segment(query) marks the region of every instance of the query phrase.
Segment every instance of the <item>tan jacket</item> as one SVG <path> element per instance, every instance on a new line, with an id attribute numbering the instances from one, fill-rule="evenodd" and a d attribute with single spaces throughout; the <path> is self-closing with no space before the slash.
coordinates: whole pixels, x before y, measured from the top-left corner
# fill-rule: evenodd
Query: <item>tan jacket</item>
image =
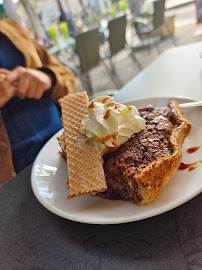
<path id="1" fill-rule="evenodd" d="M 21 51 L 24 56 L 25 60 L 25 66 L 29 68 L 35 68 L 35 69 L 44 67 L 50 69 L 54 74 L 56 78 L 56 82 L 53 89 L 51 91 L 49 96 L 54 102 L 58 102 L 58 99 L 69 93 L 73 93 L 75 90 L 75 78 L 69 69 L 63 66 L 57 61 L 55 57 L 51 55 L 30 36 L 15 20 L 11 19 L 0 19 L 0 32 L 7 36 L 12 42 L 19 51 Z M 4 124 L 1 115 L 1 110 L 0 112 L 0 186 L 4 184 L 8 180 L 15 175 L 12 163 L 12 158 L 11 153 L 10 144 Z"/>

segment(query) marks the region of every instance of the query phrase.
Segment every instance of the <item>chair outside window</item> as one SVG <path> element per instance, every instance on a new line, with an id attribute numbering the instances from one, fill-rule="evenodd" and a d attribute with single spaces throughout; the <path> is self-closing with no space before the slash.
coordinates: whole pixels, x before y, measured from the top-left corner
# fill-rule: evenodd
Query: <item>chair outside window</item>
<path id="1" fill-rule="evenodd" d="M 89 71 L 100 64 L 103 64 L 107 71 L 107 73 L 116 86 L 117 89 L 118 86 L 116 80 L 114 80 L 113 74 L 104 62 L 100 57 L 99 51 L 100 43 L 100 35 L 98 27 L 91 30 L 79 34 L 75 37 L 76 41 L 76 51 L 80 61 L 80 78 L 84 86 L 87 86 L 88 90 L 88 94 L 91 95 L 93 94 L 93 90 L 89 74 Z"/>
<path id="2" fill-rule="evenodd" d="M 165 25 L 169 35 L 172 39 L 173 44 L 175 45 L 175 40 L 173 35 L 168 25 L 165 20 L 165 0 L 155 0 L 153 3 L 153 13 L 150 17 L 152 18 L 151 23 L 149 19 L 137 18 L 131 23 L 134 27 L 138 36 L 142 42 L 147 41 L 144 43 L 148 45 L 146 46 L 154 45 L 154 42 L 158 39 L 154 38 L 156 37 L 156 33 L 161 27 Z M 155 49 L 157 49 L 159 53 L 158 47 Z"/>
<path id="3" fill-rule="evenodd" d="M 124 49 L 127 49 L 132 57 L 132 58 L 140 70 L 142 69 L 141 65 L 140 64 L 136 58 L 134 53 L 132 51 L 128 45 L 126 41 L 126 30 L 127 22 L 126 15 L 124 15 L 113 19 L 108 22 L 109 38 L 108 37 L 109 45 L 109 55 L 108 55 L 110 62 L 111 67 L 113 74 L 116 74 L 117 80 L 118 80 L 120 85 L 122 85 L 118 75 L 116 73 L 115 68 L 112 61 L 112 57 L 113 57 L 118 53 Z"/>

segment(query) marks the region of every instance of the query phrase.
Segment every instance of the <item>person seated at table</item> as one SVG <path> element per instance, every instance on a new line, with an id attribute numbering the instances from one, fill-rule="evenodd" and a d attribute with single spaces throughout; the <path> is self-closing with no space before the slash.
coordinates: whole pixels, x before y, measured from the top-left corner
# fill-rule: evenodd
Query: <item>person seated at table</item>
<path id="1" fill-rule="evenodd" d="M 129 0 L 128 5 L 129 3 L 129 7 L 134 16 L 140 16 L 143 4 L 144 1 L 142 0 Z"/>
<path id="2" fill-rule="evenodd" d="M 72 35 L 76 34 L 78 29 L 77 30 L 77 26 L 76 26 L 73 18 L 71 14 L 69 13 L 65 13 L 61 10 L 60 9 L 61 14 L 59 18 L 59 21 L 62 22 L 67 21 L 68 25 L 68 30 L 69 28 L 70 35 Z"/>
<path id="3" fill-rule="evenodd" d="M 51 47 L 52 45 L 53 47 L 53 43 L 50 38 L 46 37 L 43 38 L 37 33 L 36 32 L 34 37 L 38 44 L 42 46 L 47 49 Z"/>
<path id="4" fill-rule="evenodd" d="M 63 66 L 31 37 L 17 22 L 12 19 L 0 19 L 0 186 L 31 163 L 47 140 L 59 130 L 62 128 L 61 116 L 57 105 L 58 99 L 69 93 L 75 92 L 75 78 L 69 69 Z"/>

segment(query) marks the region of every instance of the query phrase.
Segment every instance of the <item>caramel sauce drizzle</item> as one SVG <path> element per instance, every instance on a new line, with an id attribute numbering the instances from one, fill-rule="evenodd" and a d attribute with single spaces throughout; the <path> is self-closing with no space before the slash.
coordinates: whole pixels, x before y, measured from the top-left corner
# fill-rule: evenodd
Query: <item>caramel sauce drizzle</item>
<path id="1" fill-rule="evenodd" d="M 113 152 L 120 146 L 114 142 L 112 143 L 114 146 L 115 147 L 110 147 L 105 145 L 105 149 L 103 150 L 103 154 L 110 153 L 108 152 Z"/>
<path id="2" fill-rule="evenodd" d="M 188 153 L 192 153 L 199 149 L 200 147 L 200 145 L 199 145 L 195 147 L 192 147 L 188 149 L 187 150 Z"/>
<path id="3" fill-rule="evenodd" d="M 118 135 L 118 131 L 113 133 L 112 132 L 112 136 L 115 140 L 116 139 Z"/>
<path id="4" fill-rule="evenodd" d="M 191 171 L 197 168 L 199 166 L 193 166 L 195 167 L 191 167 L 187 170 L 190 171 Z"/>
<path id="5" fill-rule="evenodd" d="M 107 109 L 107 110 L 104 116 L 104 119 L 107 119 L 109 117 L 110 109 Z"/>
<path id="6" fill-rule="evenodd" d="M 198 167 L 199 166 L 195 166 L 196 164 L 201 163 L 202 163 L 202 160 L 198 160 L 200 161 L 197 161 L 193 163 L 188 164 L 186 163 L 181 162 L 179 167 L 177 168 L 180 170 L 184 170 L 188 168 L 189 168 L 188 171 L 192 171 Z M 200 148 L 200 145 L 197 145 L 199 146 L 189 148 L 188 150 L 187 148 L 187 153 L 193 153 Z"/>
<path id="7" fill-rule="evenodd" d="M 112 145 L 113 143 L 114 147 L 110 147 L 108 146 L 106 147 L 110 150 L 108 151 L 112 150 L 112 151 L 116 150 L 119 146 L 117 143 L 113 142 Z"/>
<path id="8" fill-rule="evenodd" d="M 115 109 L 117 109 L 117 105 L 115 103 L 111 102 L 112 103 L 108 103 L 107 106 L 108 107 L 113 107 L 113 105 Z"/>
<path id="9" fill-rule="evenodd" d="M 184 170 L 188 168 L 189 168 L 189 171 L 192 171 L 194 169 L 191 169 L 193 167 L 195 169 L 197 166 L 195 167 L 192 166 L 196 165 L 198 163 L 202 163 L 202 160 L 198 160 L 200 161 L 197 161 L 193 163 L 187 164 L 188 163 L 183 163 L 183 162 L 179 164 L 181 165 L 177 168 L 180 170 Z"/>
<path id="10" fill-rule="evenodd" d="M 99 137 L 101 138 L 97 138 L 100 143 L 103 144 L 107 141 L 112 137 L 114 139 L 116 139 L 118 135 L 118 131 L 110 134 L 109 134 L 103 138 Z M 114 145 L 114 142 L 113 143 Z"/>
<path id="11" fill-rule="evenodd" d="M 88 107 L 88 108 L 92 108 L 93 110 L 94 106 L 94 101 L 91 101 Z"/>
<path id="12" fill-rule="evenodd" d="M 110 97 L 106 97 L 100 102 L 105 103 L 109 98 L 110 100 Z"/>
<path id="13" fill-rule="evenodd" d="M 107 104 L 107 107 L 112 107 L 116 104 L 113 102 L 111 102 Z"/>

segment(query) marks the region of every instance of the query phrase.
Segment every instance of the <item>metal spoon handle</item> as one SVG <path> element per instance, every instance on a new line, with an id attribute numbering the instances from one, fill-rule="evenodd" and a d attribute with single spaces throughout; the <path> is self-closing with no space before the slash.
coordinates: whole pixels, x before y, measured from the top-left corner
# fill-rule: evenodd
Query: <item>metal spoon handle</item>
<path id="1" fill-rule="evenodd" d="M 197 102 L 192 102 L 179 104 L 179 107 L 182 108 L 193 107 L 202 106 L 202 101 L 195 101 Z"/>

